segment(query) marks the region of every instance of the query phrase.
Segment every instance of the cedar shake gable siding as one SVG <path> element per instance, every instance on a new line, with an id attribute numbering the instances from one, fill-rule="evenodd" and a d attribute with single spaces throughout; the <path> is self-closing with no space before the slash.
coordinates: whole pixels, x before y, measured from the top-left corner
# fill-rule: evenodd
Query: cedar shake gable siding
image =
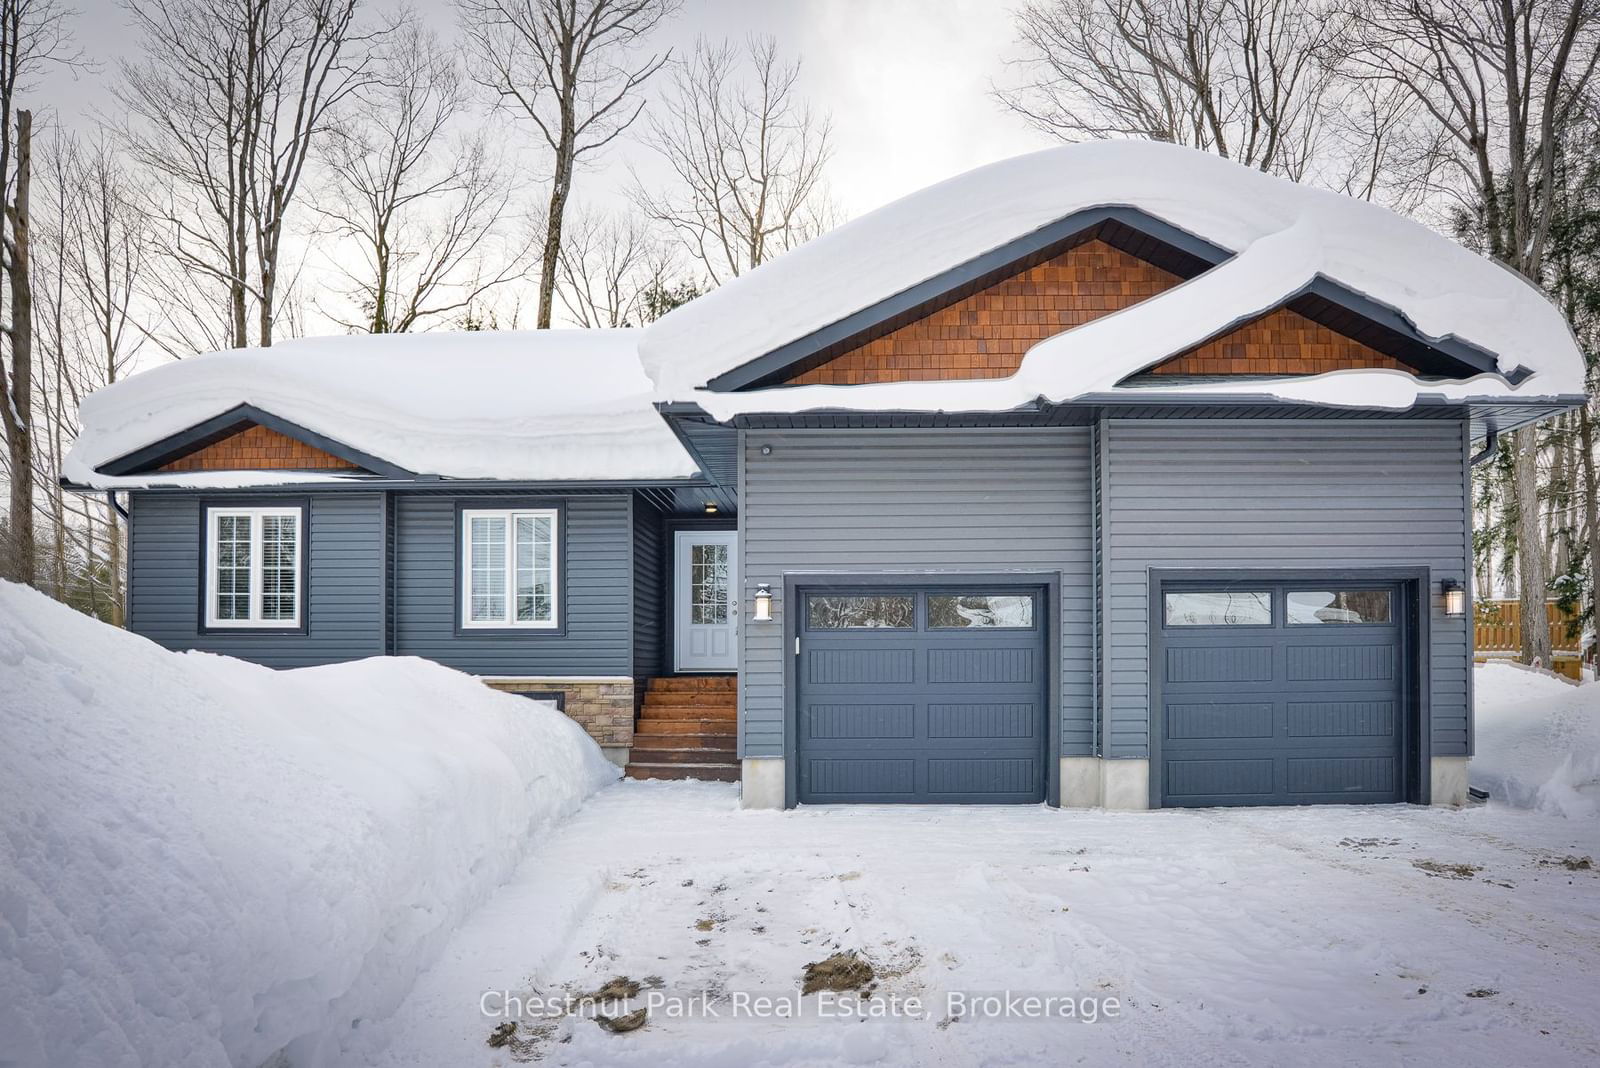
<path id="1" fill-rule="evenodd" d="M 1285 308 L 1278 308 L 1221 336 L 1148 369 L 1151 375 L 1312 375 L 1339 370 L 1378 368 L 1411 371 L 1404 363 Z"/>
<path id="2" fill-rule="evenodd" d="M 888 382 L 1004 378 L 1016 372 L 1026 351 L 1042 340 L 1143 301 L 1182 283 L 1183 279 L 1096 238 L 907 325 L 865 343 L 788 380 L 792 385 L 850 385 Z M 1406 368 L 1398 361 L 1282 307 L 1227 334 L 1151 368 L 1151 374 L 1313 374 L 1345 368 Z"/>
<path id="3" fill-rule="evenodd" d="M 183 472 L 237 470 L 355 470 L 358 465 L 261 425 L 252 425 L 164 465 L 159 470 L 165 472 Z"/>

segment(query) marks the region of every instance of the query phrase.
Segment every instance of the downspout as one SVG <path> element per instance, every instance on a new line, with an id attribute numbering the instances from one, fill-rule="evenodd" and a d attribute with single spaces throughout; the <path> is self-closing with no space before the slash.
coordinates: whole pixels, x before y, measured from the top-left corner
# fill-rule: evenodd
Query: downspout
<path id="1" fill-rule="evenodd" d="M 1492 423 L 1488 426 L 1484 448 L 1477 453 L 1471 456 L 1469 460 L 1469 467 L 1475 468 L 1492 455 L 1498 447 L 1498 430 Z"/>
<path id="2" fill-rule="evenodd" d="M 129 512 L 118 502 L 116 492 L 114 491 L 106 491 L 105 497 L 109 506 L 115 510 L 125 521 L 131 518 Z"/>
<path id="3" fill-rule="evenodd" d="M 1093 586 L 1091 639 L 1093 647 L 1092 662 L 1092 709 L 1091 754 L 1098 759 L 1101 755 L 1100 749 L 1101 687 L 1101 614 L 1100 595 L 1102 579 L 1101 575 L 1100 461 L 1101 446 L 1098 420 L 1090 425 L 1090 506 L 1092 569 Z"/>

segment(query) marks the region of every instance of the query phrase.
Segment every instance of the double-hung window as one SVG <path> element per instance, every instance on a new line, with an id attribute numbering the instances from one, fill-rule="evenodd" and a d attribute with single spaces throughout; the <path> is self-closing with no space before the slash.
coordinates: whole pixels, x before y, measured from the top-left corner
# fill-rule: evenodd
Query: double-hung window
<path id="1" fill-rule="evenodd" d="M 207 509 L 206 536 L 207 555 L 205 624 L 209 628 L 298 628 L 302 621 L 302 507 L 269 507 L 212 507 Z"/>
<path id="2" fill-rule="evenodd" d="M 462 511 L 462 626 L 469 628 L 519 628 L 550 629 L 558 626 L 557 562 L 558 558 L 558 512 L 552 509 L 471 509 Z"/>

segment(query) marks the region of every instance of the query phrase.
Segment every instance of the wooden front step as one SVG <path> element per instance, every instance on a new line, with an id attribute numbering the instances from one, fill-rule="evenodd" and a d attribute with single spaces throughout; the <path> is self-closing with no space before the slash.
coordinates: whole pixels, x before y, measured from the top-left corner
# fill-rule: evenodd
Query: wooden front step
<path id="1" fill-rule="evenodd" d="M 736 767 L 736 748 L 732 746 L 724 748 L 666 748 L 640 745 L 636 743 L 630 750 L 630 762 L 640 764 L 725 764 Z"/>
<path id="2" fill-rule="evenodd" d="M 668 722 L 703 719 L 720 721 L 730 724 L 736 722 L 737 717 L 736 710 L 732 708 L 709 708 L 694 706 L 658 708 L 646 707 L 640 716 L 640 722 Z"/>
<path id="3" fill-rule="evenodd" d="M 694 735 L 701 734 L 710 735 L 725 734 L 731 736 L 735 732 L 736 721 L 731 717 L 682 717 L 684 718 L 662 719 L 652 718 L 642 719 L 637 726 L 635 734 L 675 734 Z"/>
<path id="4" fill-rule="evenodd" d="M 731 782 L 739 780 L 741 767 L 737 754 L 737 677 L 732 675 L 654 677 L 647 681 L 643 705 L 634 736 L 627 776 L 636 779 L 692 779 Z"/>
<path id="5" fill-rule="evenodd" d="M 719 707 L 734 708 L 736 704 L 736 695 L 732 692 L 647 692 L 644 703 L 646 707 L 672 708 L 677 707 Z"/>
<path id="6" fill-rule="evenodd" d="M 730 674 L 718 675 L 653 677 L 647 680 L 647 693 L 692 692 L 700 693 L 724 691 L 733 692 L 737 689 L 737 676 Z"/>
<path id="7" fill-rule="evenodd" d="M 630 763 L 626 770 L 627 777 L 638 779 L 698 780 L 705 781 L 736 782 L 740 776 L 739 764 L 696 764 Z"/>
<path id="8" fill-rule="evenodd" d="M 720 750 L 724 749 L 731 750 L 736 748 L 737 740 L 734 732 L 713 729 L 702 731 L 662 731 L 649 728 L 636 731 L 633 743 L 634 747 L 659 748 L 699 748 Z"/>

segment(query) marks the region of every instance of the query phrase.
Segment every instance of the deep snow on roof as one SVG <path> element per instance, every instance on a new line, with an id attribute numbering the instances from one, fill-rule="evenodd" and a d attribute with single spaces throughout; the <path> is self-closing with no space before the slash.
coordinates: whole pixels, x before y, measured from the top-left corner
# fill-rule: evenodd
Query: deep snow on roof
<path id="1" fill-rule="evenodd" d="M 261 485 L 346 480 L 350 475 L 282 472 L 198 473 L 112 477 L 94 472 L 100 466 L 246 403 L 412 472 L 448 477 L 536 481 L 675 479 L 693 476 L 698 468 L 653 407 L 651 385 L 639 367 L 633 330 L 549 330 L 326 337 L 288 341 L 266 349 L 232 350 L 184 359 L 146 371 L 89 395 L 80 408 L 81 433 L 63 468 L 70 481 L 103 489 L 149 485 Z"/>
<path id="2" fill-rule="evenodd" d="M 1495 354 L 1502 375 L 1524 367 L 1533 373 L 1515 388 L 1498 375 L 1481 376 L 1453 393 L 1465 399 L 1571 396 L 1583 391 L 1583 358 L 1564 319 L 1538 290 L 1519 276 L 1424 227 L 1377 205 L 1280 179 L 1200 151 L 1147 141 L 1105 141 L 1053 148 L 984 166 L 895 201 L 763 265 L 665 316 L 642 332 L 641 362 L 665 399 L 696 399 L 715 413 L 764 410 L 797 411 L 821 407 L 1002 410 L 1042 397 L 1059 402 L 1106 393 L 1124 378 L 1285 302 L 1320 275 L 1401 314 L 1426 338 L 1458 337 Z M 1141 304 L 1045 340 L 1028 353 L 1015 377 L 989 382 L 766 390 L 715 398 L 702 389 L 713 378 L 1054 222 L 1085 210 L 1130 207 L 1235 253 L 1223 265 Z M 1371 386 L 1385 407 L 1412 403 L 1417 391 L 1368 372 L 1337 372 L 1290 386 L 1296 398 L 1339 405 Z M 1282 396 L 1271 383 L 1245 388 L 1264 396 Z"/>
<path id="3" fill-rule="evenodd" d="M 1427 339 L 1459 338 L 1495 355 L 1499 372 L 1458 381 L 1423 380 L 1401 371 L 1349 370 L 1314 376 L 1147 384 L 1135 390 L 1148 403 L 1246 399 L 1399 410 L 1420 402 L 1568 401 L 1584 391 L 1584 359 L 1563 317 L 1533 285 L 1503 267 L 1379 206 L 1275 178 L 1205 153 L 1155 142 L 1115 141 L 1059 147 L 991 164 L 922 190 L 838 228 L 684 305 L 643 330 L 484 332 L 314 338 L 196 357 L 153 369 L 89 396 L 80 408 L 81 435 L 63 467 L 69 481 L 94 487 L 263 485 L 350 479 L 348 473 L 208 472 L 114 478 L 93 469 L 245 403 L 408 470 L 447 477 L 537 481 L 673 479 L 695 475 L 696 465 L 652 406 L 657 400 L 694 400 L 720 420 L 743 413 L 821 410 L 990 412 L 1011 410 L 1038 400 L 1095 402 L 1136 392 L 1123 380 L 1279 306 L 1321 276 L 1398 313 Z M 1095 208 L 1132 208 L 1234 253 L 1213 269 L 1131 307 L 1045 339 L 1028 351 L 1015 375 L 1003 379 L 775 388 L 729 393 L 705 389 L 711 379 L 1064 218 Z M 1531 372 L 1514 386 L 1504 376 L 1520 368 Z"/>

